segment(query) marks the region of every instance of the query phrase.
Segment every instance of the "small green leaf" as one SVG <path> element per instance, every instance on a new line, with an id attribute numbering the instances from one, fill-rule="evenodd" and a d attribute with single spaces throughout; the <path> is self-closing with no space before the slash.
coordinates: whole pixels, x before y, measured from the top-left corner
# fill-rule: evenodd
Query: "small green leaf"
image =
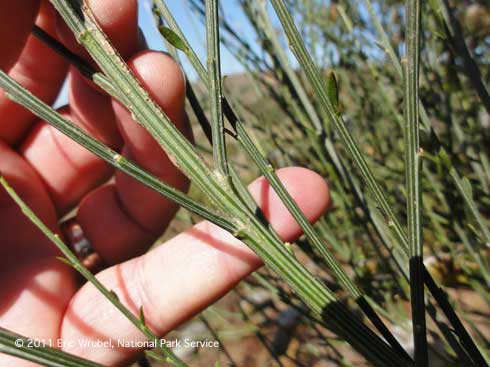
<path id="1" fill-rule="evenodd" d="M 327 91 L 328 97 L 332 105 L 335 109 L 337 111 L 338 111 L 339 103 L 338 86 L 337 79 L 334 71 L 329 71 L 327 77 Z"/>
<path id="2" fill-rule="evenodd" d="M 140 306 L 139 311 L 139 318 L 141 322 L 145 325 L 146 325 L 144 312 L 143 310 L 143 306 Z"/>
<path id="3" fill-rule="evenodd" d="M 463 178 L 461 181 L 461 183 L 462 189 L 466 196 L 470 198 L 473 198 L 473 192 L 471 184 L 467 177 L 463 177 Z"/>
<path id="4" fill-rule="evenodd" d="M 165 39 L 173 46 L 178 49 L 186 53 L 188 52 L 188 48 L 182 39 L 171 29 L 167 27 L 163 26 L 159 26 L 159 28 L 160 32 Z"/>
<path id="5" fill-rule="evenodd" d="M 68 259 L 62 256 L 57 256 L 56 259 L 70 266 L 70 267 L 74 267 L 73 266 L 72 262 Z"/>
<path id="6" fill-rule="evenodd" d="M 337 4 L 336 7 L 349 33 L 352 33 L 353 31 L 353 24 L 351 20 L 348 16 L 343 6 Z"/>
<path id="7" fill-rule="evenodd" d="M 428 0 L 428 3 L 430 7 L 439 21 L 443 22 L 442 10 L 441 10 L 439 1 L 437 0 Z"/>
<path id="8" fill-rule="evenodd" d="M 377 40 L 374 41 L 374 42 L 377 47 L 384 52 L 386 52 L 386 48 L 385 45 L 381 42 Z"/>
<path id="9" fill-rule="evenodd" d="M 445 168 L 450 168 L 451 166 L 451 162 L 447 153 L 444 148 L 441 148 L 439 151 L 438 156 L 441 162 Z"/>
<path id="10" fill-rule="evenodd" d="M 112 290 L 110 290 L 109 293 L 117 300 L 119 300 L 119 298 L 117 294 Z"/>
<path id="11" fill-rule="evenodd" d="M 228 75 L 223 75 L 221 78 L 221 89 L 224 90 L 225 88 L 225 84 L 226 80 L 228 77 Z"/>

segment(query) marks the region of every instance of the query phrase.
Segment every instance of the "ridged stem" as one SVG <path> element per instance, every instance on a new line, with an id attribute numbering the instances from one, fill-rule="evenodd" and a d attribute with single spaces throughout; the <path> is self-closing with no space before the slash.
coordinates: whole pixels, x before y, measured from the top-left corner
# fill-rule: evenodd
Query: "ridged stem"
<path id="1" fill-rule="evenodd" d="M 406 57 L 404 65 L 404 112 L 405 122 L 404 126 L 405 168 L 407 199 L 407 219 L 409 252 L 410 286 L 412 317 L 413 334 L 416 365 L 422 367 L 428 366 L 427 332 L 426 327 L 423 270 L 423 248 L 421 218 L 420 165 L 419 120 L 419 98 L 418 94 L 419 82 L 419 60 L 420 24 L 420 0 L 407 0 L 406 5 Z"/>
<path id="2" fill-rule="evenodd" d="M 221 77 L 220 54 L 219 28 L 218 17 L 218 0 L 206 0 L 206 27 L 207 49 L 208 80 L 211 111 L 213 159 L 215 166 L 221 173 L 224 177 L 229 177 L 229 171 L 227 157 L 225 138 L 224 123 L 222 105 L 222 84 Z"/>

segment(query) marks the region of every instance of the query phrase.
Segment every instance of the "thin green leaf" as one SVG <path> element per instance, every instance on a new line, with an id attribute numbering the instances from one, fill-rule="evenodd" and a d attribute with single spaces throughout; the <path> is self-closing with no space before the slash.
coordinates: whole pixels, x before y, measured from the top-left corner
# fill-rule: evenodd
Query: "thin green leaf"
<path id="1" fill-rule="evenodd" d="M 336 75 L 334 71 L 330 70 L 327 75 L 327 91 L 328 97 L 330 101 L 336 112 L 338 112 L 339 108 L 339 95 L 338 84 Z"/>
<path id="2" fill-rule="evenodd" d="M 187 44 L 171 29 L 165 26 L 161 25 L 159 27 L 160 32 L 165 39 L 173 46 L 178 49 L 186 53 L 190 50 Z"/>
<path id="3" fill-rule="evenodd" d="M 472 199 L 473 197 L 473 191 L 472 186 L 468 178 L 467 177 L 463 177 L 461 181 L 461 188 L 465 196 Z"/>
<path id="4" fill-rule="evenodd" d="M 119 300 L 119 298 L 116 292 L 112 290 L 109 290 L 110 295 L 116 300 Z"/>
<path id="5" fill-rule="evenodd" d="M 73 267 L 73 263 L 65 257 L 59 256 L 57 256 L 56 259 L 67 265 L 71 267 Z"/>
<path id="6" fill-rule="evenodd" d="M 145 325 L 146 325 L 146 322 L 144 313 L 143 306 L 140 306 L 139 311 L 139 318 L 142 324 Z"/>

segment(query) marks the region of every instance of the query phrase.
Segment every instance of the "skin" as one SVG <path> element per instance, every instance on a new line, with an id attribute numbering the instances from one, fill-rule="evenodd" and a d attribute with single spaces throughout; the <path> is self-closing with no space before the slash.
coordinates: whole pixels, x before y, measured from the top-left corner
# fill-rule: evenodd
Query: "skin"
<path id="1" fill-rule="evenodd" d="M 263 264 L 244 244 L 208 222 L 202 222 L 148 253 L 147 249 L 164 231 L 177 209 L 174 204 L 111 167 L 9 100 L 0 91 L 0 171 L 42 220 L 54 231 L 59 233 L 59 219 L 74 208 L 78 208 L 77 218 L 91 244 L 109 266 L 97 276 L 105 286 L 116 292 L 124 304 L 136 313 L 143 305 L 147 323 L 161 337 L 222 296 L 242 279 Z M 77 345 L 79 340 L 143 340 L 140 332 L 89 284 L 80 284 L 73 270 L 56 259 L 57 250 L 21 213 L 4 191 L 0 191 L 0 325 L 21 334 L 43 340 L 62 341 L 61 349 L 110 366 L 121 366 L 137 358 L 141 350 L 117 348 L 85 348 Z M 132 120 L 126 109 L 95 88 L 58 56 L 29 34 L 33 21 L 83 57 L 89 58 L 76 43 L 68 29 L 47 2 L 0 0 L 0 37 L 3 41 L 0 56 L 0 67 L 44 101 L 52 104 L 64 80 L 68 76 L 69 105 L 59 110 L 81 127 L 180 190 L 188 190 L 188 181 L 171 163 L 156 142 Z M 102 27 L 144 85 L 180 130 L 191 139 L 191 132 L 184 110 L 185 89 L 183 76 L 177 64 L 162 53 L 142 49 L 138 40 L 136 0 L 89 0 L 89 4 Z M 324 180 L 312 171 L 297 167 L 278 170 L 280 178 L 311 222 L 317 220 L 328 207 L 329 193 Z M 301 230 L 264 179 L 260 177 L 248 187 L 283 240 L 292 241 L 301 234 Z M 35 364 L 0 354 L 0 366 L 31 366 Z"/>

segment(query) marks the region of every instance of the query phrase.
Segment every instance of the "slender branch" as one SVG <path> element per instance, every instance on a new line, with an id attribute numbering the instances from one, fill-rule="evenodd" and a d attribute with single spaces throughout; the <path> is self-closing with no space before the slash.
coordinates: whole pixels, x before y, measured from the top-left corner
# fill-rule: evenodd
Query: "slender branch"
<path id="1" fill-rule="evenodd" d="M 393 64 L 398 75 L 403 80 L 403 68 L 401 63 L 389 39 L 387 34 L 384 29 L 372 5 L 370 0 L 363 0 L 367 8 L 371 18 L 380 37 L 385 50 Z M 428 116 L 424 106 L 420 98 L 418 101 L 420 109 L 420 117 L 423 124 L 423 128 L 428 132 L 432 130 L 431 126 L 431 122 Z"/>
<path id="2" fill-rule="evenodd" d="M 290 195 L 273 170 L 271 165 L 265 160 L 251 140 L 241 123 L 236 123 L 238 139 L 250 155 L 259 168 L 294 218 L 303 230 L 306 236 L 313 246 L 320 254 L 323 260 L 328 266 L 332 272 L 342 285 L 344 289 L 348 290 L 368 318 L 383 336 L 401 355 L 409 360 L 411 359 L 371 306 L 365 301 L 363 293 L 347 274 L 321 239 L 318 233 L 314 229 Z"/>
<path id="3" fill-rule="evenodd" d="M 224 126 L 222 104 L 222 86 L 221 77 L 220 54 L 219 28 L 218 17 L 218 0 L 206 0 L 206 25 L 207 47 L 208 83 L 210 87 L 209 92 L 211 109 L 213 158 L 216 167 L 225 177 L 229 177 L 229 170 L 227 160 Z"/>
<path id="4" fill-rule="evenodd" d="M 420 0 L 407 0 L 406 5 L 407 38 L 406 43 L 406 59 L 404 71 L 404 84 L 405 94 L 404 98 L 405 112 L 404 138 L 405 144 L 405 168 L 407 199 L 407 213 L 410 278 L 410 286 L 412 313 L 413 334 L 415 350 L 415 364 L 421 367 L 428 366 L 427 332 L 426 328 L 423 273 L 423 252 L 421 218 L 420 165 L 419 122 L 419 97 L 418 93 L 419 85 L 419 67 L 420 19 Z"/>
<path id="5" fill-rule="evenodd" d="M 473 191 L 469 182 L 468 178 L 461 178 L 457 171 L 452 167 L 447 167 L 449 170 L 449 174 L 453 180 L 455 184 L 457 190 L 463 199 L 464 202 L 469 209 L 469 213 L 479 228 L 483 241 L 484 245 L 488 247 L 490 246 L 490 230 L 487 225 L 484 218 L 479 211 L 476 203 L 473 198 Z"/>

